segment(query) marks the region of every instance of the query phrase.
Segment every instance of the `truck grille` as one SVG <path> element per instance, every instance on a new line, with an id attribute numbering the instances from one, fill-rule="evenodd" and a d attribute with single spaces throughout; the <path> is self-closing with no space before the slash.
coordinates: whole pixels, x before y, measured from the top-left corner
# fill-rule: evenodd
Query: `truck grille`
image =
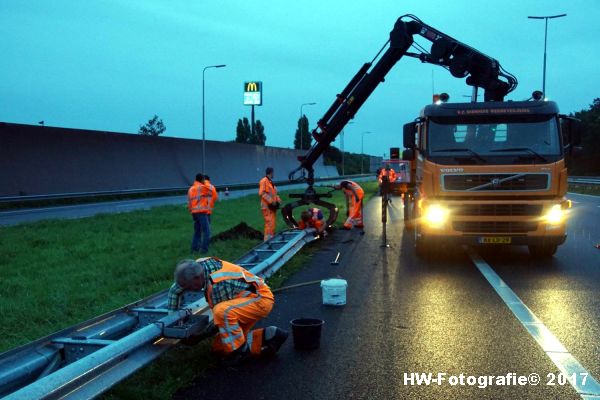
<path id="1" fill-rule="evenodd" d="M 524 233 L 536 230 L 538 224 L 534 221 L 454 221 L 452 225 L 454 230 L 469 233 L 504 233 L 508 234 L 517 233 Z"/>
<path id="2" fill-rule="evenodd" d="M 444 190 L 463 191 L 517 191 L 544 190 L 548 188 L 549 178 L 549 174 L 538 173 L 534 174 L 472 174 L 458 175 L 454 174 L 448 175 L 443 175 L 443 180 Z"/>
<path id="3" fill-rule="evenodd" d="M 520 204 L 464 204 L 460 205 L 454 205 L 449 207 L 453 215 L 462 216 L 539 216 L 542 212 L 542 205 Z"/>

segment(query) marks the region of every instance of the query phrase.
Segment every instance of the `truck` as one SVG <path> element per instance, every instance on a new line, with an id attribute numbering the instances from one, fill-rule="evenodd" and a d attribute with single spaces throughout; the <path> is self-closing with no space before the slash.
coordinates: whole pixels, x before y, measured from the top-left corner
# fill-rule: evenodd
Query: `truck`
<path id="1" fill-rule="evenodd" d="M 364 64 L 336 98 L 312 132 L 315 142 L 304 156 L 299 157 L 300 166 L 289 173 L 289 180 L 304 181 L 309 185 L 305 192 L 293 195 L 297 200 L 281 209 L 287 225 L 294 226 L 293 208 L 313 203 L 329 209 L 328 225 L 337 219 L 338 208 L 322 199 L 330 194 L 319 194 L 314 188 L 313 165 L 339 134 L 398 61 L 405 56 L 445 68 L 456 78 L 466 78 L 465 83 L 472 88 L 471 103 L 448 103 L 449 95 L 442 94 L 436 103 L 425 107 L 418 118 L 404 125 L 400 138 L 404 146 L 403 159 L 409 162 L 411 189 L 405 197 L 405 227 L 414 230 L 415 248 L 418 256 L 427 256 L 436 252 L 437 245 L 527 245 L 534 257 L 550 257 L 566 239 L 565 220 L 571 203 L 566 199 L 567 173 L 565 159 L 579 143 L 577 121 L 559 113 L 557 104 L 546 100 L 543 93 L 536 90 L 528 101 L 511 101 L 504 98 L 518 86 L 517 78 L 502 68 L 497 60 L 426 24 L 414 15 L 406 14 L 397 19 L 388 40 L 371 61 Z M 432 43 L 429 51 L 414 41 L 418 36 Z M 484 90 L 483 102 L 477 102 L 479 88 Z"/>
<path id="2" fill-rule="evenodd" d="M 574 127 L 568 118 L 560 115 L 556 102 L 542 100 L 540 92 L 533 101 L 522 101 L 467 103 L 441 103 L 426 106 L 416 120 L 405 125 L 403 133 L 404 158 L 414 163 L 413 176 L 416 183 L 415 190 L 405 211 L 414 230 L 416 253 L 420 256 L 431 255 L 438 246 L 447 244 L 484 245 L 527 245 L 532 256 L 538 258 L 551 257 L 566 238 L 566 219 L 570 204 L 566 197 L 567 187 L 567 171 L 565 160 Z"/>

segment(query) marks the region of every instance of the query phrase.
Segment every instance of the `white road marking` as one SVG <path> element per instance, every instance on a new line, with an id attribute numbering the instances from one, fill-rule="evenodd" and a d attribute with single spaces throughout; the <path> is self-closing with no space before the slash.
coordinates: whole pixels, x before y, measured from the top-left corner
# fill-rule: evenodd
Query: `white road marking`
<path id="1" fill-rule="evenodd" d="M 486 279 L 512 312 L 551 360 L 565 376 L 570 377 L 575 373 L 578 379 L 573 383 L 569 378 L 569 382 L 581 397 L 586 400 L 596 399 L 600 398 L 600 384 L 569 352 L 543 323 L 534 314 L 511 289 L 480 256 L 469 248 L 468 253 L 474 263 Z M 581 374 L 586 374 L 587 378 L 584 386 L 582 383 Z"/>

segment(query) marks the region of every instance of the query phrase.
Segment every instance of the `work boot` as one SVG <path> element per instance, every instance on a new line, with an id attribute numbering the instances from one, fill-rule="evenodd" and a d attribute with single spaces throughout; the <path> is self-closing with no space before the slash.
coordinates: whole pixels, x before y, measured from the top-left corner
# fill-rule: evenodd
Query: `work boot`
<path id="1" fill-rule="evenodd" d="M 261 349 L 261 356 L 272 356 L 276 354 L 279 349 L 283 344 L 286 340 L 289 335 L 288 331 L 272 326 L 265 328 L 264 334 L 265 338 L 263 341 L 263 345 Z"/>
<path id="2" fill-rule="evenodd" d="M 225 357 L 221 360 L 221 364 L 226 367 L 232 367 L 237 366 L 241 364 L 250 358 L 250 353 L 248 345 L 244 343 L 244 345 L 234 351 Z"/>

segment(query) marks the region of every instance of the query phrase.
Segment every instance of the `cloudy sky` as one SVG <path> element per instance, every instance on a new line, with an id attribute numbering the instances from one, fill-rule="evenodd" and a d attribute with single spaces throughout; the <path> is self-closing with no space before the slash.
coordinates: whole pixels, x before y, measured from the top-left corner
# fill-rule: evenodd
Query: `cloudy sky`
<path id="1" fill-rule="evenodd" d="M 243 81 L 260 80 L 264 86 L 264 104 L 256 109 L 256 117 L 264 123 L 268 146 L 291 147 L 302 103 L 317 102 L 303 109 L 312 125 L 319 119 L 363 63 L 371 60 L 385 42 L 397 17 L 412 12 L 426 23 L 497 59 L 505 69 L 517 76 L 520 86 L 508 98 L 521 101 L 542 86 L 544 21 L 527 19 L 528 15 L 569 14 L 565 17 L 548 21 L 547 97 L 558 102 L 562 112 L 568 113 L 587 108 L 600 93 L 599 65 L 600 0 L 425 1 L 329 0 L 308 1 L 102 0 L 62 0 L 44 1 L 0 0 L 0 121 L 30 124 L 43 120 L 49 126 L 136 133 L 140 125 L 157 113 L 167 126 L 166 137 L 202 138 L 202 70 L 206 65 L 227 64 L 225 68 L 207 70 L 205 76 L 206 136 L 207 140 L 234 140 L 237 119 L 250 116 L 250 108 L 243 105 Z M 362 108 L 346 131 L 345 150 L 360 153 L 362 131 L 372 133 L 364 136 L 364 152 L 380 156 L 401 143 L 402 124 L 415 118 L 434 92 L 449 92 L 452 101 L 467 101 L 472 89 L 440 67 L 424 64 L 412 58 L 403 58 Z"/>

